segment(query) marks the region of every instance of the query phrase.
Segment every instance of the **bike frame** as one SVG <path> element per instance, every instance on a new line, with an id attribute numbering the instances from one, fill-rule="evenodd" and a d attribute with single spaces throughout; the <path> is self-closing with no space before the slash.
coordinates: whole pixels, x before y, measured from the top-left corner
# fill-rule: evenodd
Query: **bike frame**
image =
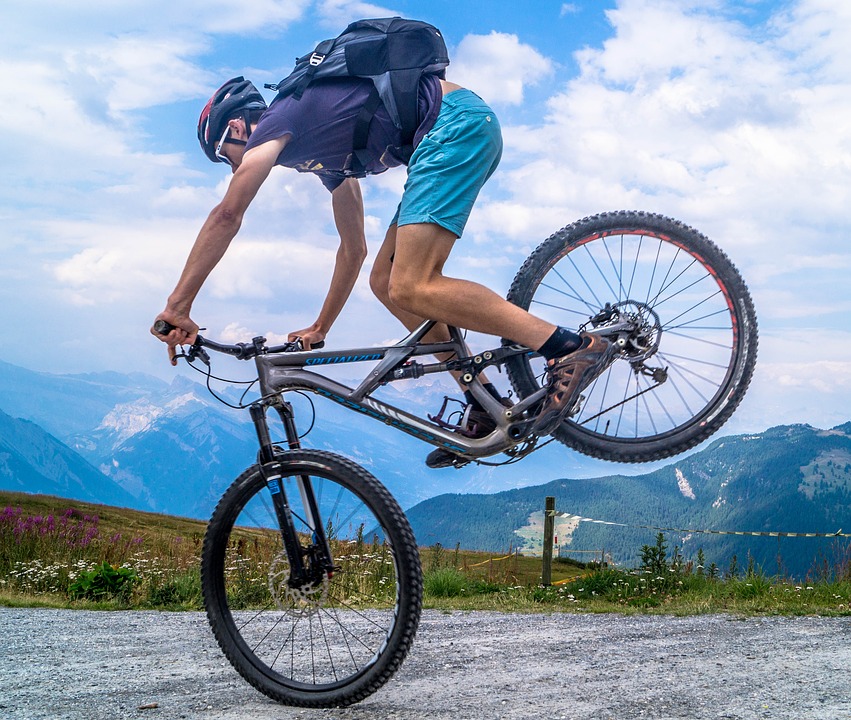
<path id="1" fill-rule="evenodd" d="M 517 445 L 525 435 L 529 421 L 520 419 L 524 412 L 542 399 L 545 393 L 543 389 L 527 397 L 511 408 L 506 408 L 487 392 L 478 378 L 479 373 L 488 366 L 501 364 L 510 356 L 533 352 L 524 346 L 509 345 L 469 357 L 465 341 L 457 328 L 450 327 L 450 341 L 438 343 L 421 343 L 422 338 L 434 327 L 434 321 L 426 321 L 395 345 L 333 351 L 317 350 L 258 354 L 255 358 L 261 393 L 266 403 L 282 412 L 285 426 L 291 421 L 292 413 L 281 407 L 280 394 L 289 391 L 303 391 L 312 392 L 339 404 L 380 421 L 430 444 L 470 458 L 480 458 L 496 454 Z M 388 382 L 419 377 L 425 374 L 457 370 L 472 394 L 494 421 L 496 428 L 484 438 L 467 437 L 450 429 L 372 397 L 371 393 Z M 379 361 L 377 365 L 355 389 L 310 370 L 309 368 L 368 361 Z M 450 352 L 456 359 L 442 362 L 424 364 L 411 358 Z M 288 434 L 288 442 L 297 441 L 297 436 Z"/>
<path id="2" fill-rule="evenodd" d="M 333 351 L 314 350 L 306 351 L 293 350 L 291 345 L 268 349 L 263 338 L 255 338 L 252 345 L 225 346 L 199 337 L 199 345 L 243 358 L 253 357 L 257 368 L 261 398 L 248 406 L 259 442 L 258 465 L 269 489 L 291 570 L 289 583 L 293 588 L 319 582 L 326 573 L 333 573 L 335 568 L 309 475 L 298 476 L 297 484 L 307 518 L 302 518 L 312 530 L 312 544 L 306 549 L 301 545 L 285 491 L 282 485 L 281 450 L 271 440 L 267 417 L 268 408 L 274 408 L 282 420 L 289 450 L 298 450 L 301 446 L 293 409 L 283 396 L 288 391 L 311 392 L 384 423 L 437 447 L 444 448 L 465 459 L 476 459 L 511 450 L 526 442 L 533 448 L 537 438 L 529 435 L 537 407 L 547 393 L 544 387 L 507 409 L 483 387 L 478 375 L 486 368 L 503 364 L 508 358 L 535 352 L 524 346 L 512 343 L 471 356 L 460 330 L 449 325 L 450 340 L 428 344 L 421 341 L 435 325 L 435 321 L 425 321 L 405 338 L 393 345 Z M 464 436 L 457 426 L 426 419 L 370 396 L 376 389 L 391 382 L 453 371 L 459 374 L 460 379 L 494 422 L 495 430 L 481 438 Z M 373 369 L 354 389 L 307 368 L 378 361 Z M 451 359 L 442 362 L 420 363 L 413 358 L 447 353 Z"/>
<path id="3" fill-rule="evenodd" d="M 255 339 L 253 346 L 261 396 L 249 409 L 259 442 L 258 465 L 269 490 L 290 567 L 289 585 L 296 588 L 320 582 L 324 576 L 335 571 L 333 558 L 309 475 L 297 477 L 297 485 L 307 517 L 302 518 L 312 530 L 312 543 L 305 548 L 300 542 L 286 492 L 281 482 L 280 449 L 272 443 L 266 411 L 271 407 L 276 410 L 283 424 L 289 450 L 301 448 L 293 407 L 282 396 L 289 391 L 312 392 L 398 429 L 431 444 L 471 458 L 489 456 L 516 446 L 525 436 L 531 420 L 521 419 L 525 410 L 539 402 L 545 394 L 543 389 L 508 409 L 487 392 L 478 377 L 483 368 L 503 363 L 508 357 L 533 352 L 520 345 L 505 346 L 471 357 L 460 331 L 450 326 L 450 341 L 438 343 L 421 343 L 422 338 L 435 326 L 435 321 L 426 321 L 397 344 L 386 346 L 336 351 L 265 350 L 262 337 Z M 371 392 L 390 382 L 457 370 L 464 383 L 494 421 L 496 428 L 484 438 L 471 438 L 371 397 Z M 351 388 L 306 368 L 378 360 L 377 365 L 356 388 Z M 411 358 L 450 352 L 455 359 L 444 362 L 422 364 Z M 205 339 L 201 345 L 233 354 L 240 346 L 223 346 Z"/>

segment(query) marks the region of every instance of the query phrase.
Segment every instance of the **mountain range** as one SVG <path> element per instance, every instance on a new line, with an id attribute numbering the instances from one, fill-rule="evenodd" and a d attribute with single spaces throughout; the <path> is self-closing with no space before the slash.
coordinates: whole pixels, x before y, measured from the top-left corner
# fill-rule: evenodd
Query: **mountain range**
<path id="1" fill-rule="evenodd" d="M 814 533 L 851 532 L 851 422 L 826 431 L 804 425 L 780 426 L 761 433 L 721 438 L 702 450 L 649 473 L 635 476 L 620 475 L 587 479 L 559 479 L 546 484 L 487 495 L 444 495 L 421 502 L 407 513 L 420 543 L 482 548 L 496 551 L 540 549 L 545 496 L 556 497 L 556 535 L 561 553 L 586 560 L 585 552 L 611 557 L 616 563 L 637 566 L 641 546 L 654 544 L 657 529 L 670 528 L 705 532 L 665 531 L 669 553 L 677 546 L 686 558 L 694 559 L 701 547 L 708 563 L 715 562 L 723 572 L 734 555 L 741 570 L 750 562 L 767 573 L 804 577 L 820 563 L 832 568 L 851 562 L 849 540 L 836 538 L 788 538 L 717 534 L 713 531 L 778 533 Z M 616 526 L 578 520 L 566 515 L 580 515 L 588 519 L 621 524 Z"/>
<path id="2" fill-rule="evenodd" d="M 56 448 L 56 453 L 74 452 L 91 467 L 85 483 L 67 485 L 52 479 L 61 476 L 61 468 L 45 469 L 40 478 L 32 471 L 14 481 L 0 470 L 0 487 L 81 499 L 110 498 L 123 491 L 131 496 L 126 507 L 207 519 L 224 490 L 256 458 L 257 442 L 247 411 L 231 409 L 214 398 L 205 386 L 178 374 L 170 383 L 147 375 L 111 373 L 60 375 L 35 372 L 0 361 L 0 411 L 8 415 L 7 424 L 26 420 L 44 430 L 36 445 Z M 596 474 L 607 464 L 559 449 L 555 444 L 510 467 L 469 466 L 463 469 L 429 470 L 423 462 L 431 446 L 323 399 L 291 396 L 300 432 L 307 432 L 302 445 L 341 453 L 361 464 L 385 483 L 404 508 L 444 492 L 492 492 L 526 485 L 554 475 L 586 476 Z M 438 410 L 448 390 L 439 384 L 418 383 L 416 393 L 391 387 L 381 389 L 383 400 L 422 414 Z M 243 390 L 216 382 L 215 391 L 232 404 L 238 403 Z M 20 449 L 27 457 L 36 455 L 34 447 Z"/>
<path id="3" fill-rule="evenodd" d="M 762 433 L 717 439 L 690 455 L 650 466 L 620 466 L 584 458 L 555 443 L 508 467 L 470 466 L 463 469 L 427 470 L 422 461 L 430 446 L 326 401 L 292 397 L 305 446 L 331 450 L 356 460 L 379 478 L 405 507 L 420 543 L 504 552 L 516 548 L 539 550 L 544 497 L 556 496 L 558 510 L 630 526 L 618 527 L 558 518 L 557 533 L 562 553 L 603 550 L 617 562 L 634 565 L 641 545 L 654 542 L 654 533 L 637 525 L 714 530 L 825 532 L 851 528 L 851 422 L 827 431 L 802 425 L 773 428 Z M 257 442 L 246 412 L 229 408 L 215 400 L 204 386 L 178 374 L 171 383 L 147 375 L 110 373 L 61 375 L 34 372 L 0 361 L 0 489 L 20 490 L 205 519 L 230 482 L 255 459 Z M 703 547 L 708 562 L 727 563 L 734 553 L 743 564 L 748 554 L 768 572 L 808 573 L 817 554 L 831 554 L 835 540 L 744 538 L 739 536 L 669 533 L 669 544 L 679 546 L 688 558 Z M 447 388 L 420 383 L 415 392 L 393 387 L 382 390 L 386 401 L 423 413 L 438 409 Z M 242 391 L 220 384 L 217 393 L 236 404 Z"/>

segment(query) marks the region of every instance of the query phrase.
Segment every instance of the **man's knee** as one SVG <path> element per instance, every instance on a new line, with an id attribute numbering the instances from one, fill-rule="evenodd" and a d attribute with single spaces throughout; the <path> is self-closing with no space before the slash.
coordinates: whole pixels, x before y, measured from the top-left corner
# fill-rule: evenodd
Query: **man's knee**
<path id="1" fill-rule="evenodd" d="M 401 272 L 395 272 L 391 274 L 387 287 L 388 296 L 391 302 L 401 309 L 411 312 L 417 312 L 417 309 L 421 294 L 421 286 L 414 278 Z"/>
<path id="2" fill-rule="evenodd" d="M 389 273 L 383 268 L 377 265 L 374 265 L 370 274 L 369 281 L 370 288 L 374 295 L 383 303 L 389 298 L 388 288 L 389 282 Z"/>

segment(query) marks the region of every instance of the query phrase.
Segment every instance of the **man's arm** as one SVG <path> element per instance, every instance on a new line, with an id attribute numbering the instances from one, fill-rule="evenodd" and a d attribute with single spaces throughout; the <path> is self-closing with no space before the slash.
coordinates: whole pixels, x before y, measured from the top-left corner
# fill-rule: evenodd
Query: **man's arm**
<path id="1" fill-rule="evenodd" d="M 340 313 L 351 293 L 367 254 L 364 224 L 364 213 L 363 202 L 359 184 L 356 179 L 348 178 L 332 192 L 332 206 L 336 227 L 340 237 L 340 245 L 337 252 L 334 270 L 327 295 L 316 321 L 309 327 L 289 334 L 289 339 L 301 338 L 304 347 L 308 349 L 314 344 L 323 340 Z"/>
<path id="2" fill-rule="evenodd" d="M 265 143 L 247 152 L 233 177 L 224 197 L 219 205 L 211 211 L 200 232 L 189 255 L 178 283 L 168 299 L 166 308 L 155 320 L 164 320 L 176 327 L 165 337 L 153 333 L 168 344 L 171 362 L 176 365 L 175 346 L 194 342 L 199 327 L 190 319 L 191 306 L 210 273 L 222 258 L 239 229 L 245 212 L 268 175 L 289 136 Z"/>

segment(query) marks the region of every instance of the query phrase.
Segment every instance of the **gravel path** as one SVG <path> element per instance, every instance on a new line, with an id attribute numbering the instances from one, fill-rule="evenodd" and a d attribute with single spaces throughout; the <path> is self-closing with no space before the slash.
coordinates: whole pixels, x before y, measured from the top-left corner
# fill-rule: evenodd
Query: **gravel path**
<path id="1" fill-rule="evenodd" d="M 127 718 L 150 720 L 279 720 L 290 719 L 424 720 L 557 719 L 631 720 L 638 718 L 698 720 L 721 718 L 728 719 L 851 720 L 851 618 L 736 618 L 728 616 L 678 617 L 594 615 L 514 615 L 491 613 L 425 613 L 414 648 L 397 676 L 376 694 L 356 706 L 338 710 L 305 710 L 274 704 L 248 686 L 225 661 L 200 613 L 104 612 L 22 609 L 0 609 L 0 718 L 7 720 L 120 720 Z"/>

